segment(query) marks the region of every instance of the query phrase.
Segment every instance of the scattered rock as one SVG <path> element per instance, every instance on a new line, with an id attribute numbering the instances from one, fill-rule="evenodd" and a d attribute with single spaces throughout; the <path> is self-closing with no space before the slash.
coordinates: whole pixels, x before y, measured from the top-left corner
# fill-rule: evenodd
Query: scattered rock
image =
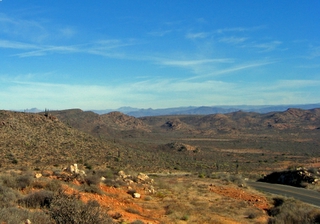
<path id="1" fill-rule="evenodd" d="M 139 173 L 137 177 L 139 180 L 144 181 L 148 180 L 149 178 L 146 174 L 142 173 Z"/>
<path id="2" fill-rule="evenodd" d="M 68 168 L 64 169 L 68 172 L 75 174 L 85 175 L 85 171 L 81 170 L 79 170 L 77 165 L 76 163 L 72 165 L 71 164 Z"/>
<path id="3" fill-rule="evenodd" d="M 127 177 L 127 176 L 124 171 L 122 171 L 122 170 L 118 172 L 118 174 L 121 178 L 126 179 Z"/>
<path id="4" fill-rule="evenodd" d="M 42 174 L 41 173 L 37 173 L 33 176 L 38 179 L 38 178 L 42 177 Z"/>
<path id="5" fill-rule="evenodd" d="M 141 195 L 138 193 L 133 193 L 133 197 L 136 198 L 141 198 Z"/>
<path id="6" fill-rule="evenodd" d="M 183 152 L 187 151 L 200 152 L 200 148 L 186 144 L 178 142 L 174 142 L 170 143 L 167 143 L 169 144 L 165 145 L 171 149 L 178 151 Z"/>

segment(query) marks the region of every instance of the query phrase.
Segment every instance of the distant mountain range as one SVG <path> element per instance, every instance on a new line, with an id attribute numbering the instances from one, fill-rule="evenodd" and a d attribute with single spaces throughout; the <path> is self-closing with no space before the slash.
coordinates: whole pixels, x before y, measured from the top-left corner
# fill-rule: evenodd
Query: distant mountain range
<path id="1" fill-rule="evenodd" d="M 316 104 L 308 104 L 286 105 L 262 105 L 258 106 L 250 105 L 225 106 L 206 106 L 196 107 L 192 106 L 188 107 L 166 108 L 162 109 L 153 109 L 151 108 L 147 109 L 143 109 L 128 107 L 122 107 L 117 109 L 95 110 L 90 110 L 98 114 L 105 114 L 114 111 L 118 111 L 131 116 L 138 117 L 152 116 L 173 115 L 199 115 L 216 114 L 218 113 L 223 114 L 228 113 L 235 112 L 240 110 L 246 112 L 255 112 L 259 113 L 278 112 L 285 111 L 289 108 L 306 109 L 320 108 L 320 103 Z"/>
<path id="2" fill-rule="evenodd" d="M 127 115 L 137 117 L 155 116 L 172 115 L 199 115 L 218 114 L 216 113 L 224 114 L 238 111 L 251 112 L 263 113 L 274 112 L 280 112 L 285 111 L 289 108 L 305 109 L 306 110 L 316 108 L 320 108 L 320 103 L 316 104 L 307 104 L 285 105 L 261 105 L 257 106 L 253 105 L 218 106 L 203 106 L 197 107 L 193 106 L 185 107 L 167 108 L 159 109 L 153 109 L 151 108 L 145 109 L 129 107 L 121 107 L 117 109 L 93 110 L 87 110 L 93 112 L 97 114 L 106 114 L 114 111 L 118 111 Z M 32 108 L 30 109 L 21 110 L 21 111 L 31 113 L 38 113 L 44 111 L 36 108 Z"/>

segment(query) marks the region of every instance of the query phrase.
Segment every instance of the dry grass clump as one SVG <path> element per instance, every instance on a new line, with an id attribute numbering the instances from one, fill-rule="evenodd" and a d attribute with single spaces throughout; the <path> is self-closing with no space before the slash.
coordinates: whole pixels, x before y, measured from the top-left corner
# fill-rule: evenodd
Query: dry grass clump
<path id="1" fill-rule="evenodd" d="M 7 208 L 15 205 L 15 201 L 20 197 L 20 193 L 8 187 L 1 185 L 0 186 L 0 208 Z"/>
<path id="2" fill-rule="evenodd" d="M 231 183 L 235 184 L 239 186 L 245 186 L 246 184 L 244 178 L 239 174 L 234 174 L 222 172 L 219 172 L 211 174 L 211 178 L 216 179 L 220 179 L 226 183 L 226 184 Z"/>
<path id="3" fill-rule="evenodd" d="M 8 187 L 11 188 L 20 190 L 24 189 L 29 186 L 30 186 L 33 180 L 33 178 L 31 174 L 29 173 L 15 174 L 17 173 L 12 173 L 10 174 L 6 174 L 1 176 L 0 178 L 3 185 Z"/>
<path id="4" fill-rule="evenodd" d="M 37 208 L 50 207 L 50 204 L 53 198 L 53 192 L 44 190 L 40 190 L 32 193 L 17 201 L 21 205 L 23 205 L 28 208 Z"/>
<path id="5" fill-rule="evenodd" d="M 27 219 L 32 220 L 32 224 L 44 224 L 42 223 L 51 224 L 55 224 L 54 220 L 50 218 L 50 216 L 43 211 L 31 211 L 26 209 L 14 207 L 9 207 L 11 208 L 4 208 L 0 209 L 0 217 L 1 223 L 11 224 L 24 223 Z"/>
<path id="6" fill-rule="evenodd" d="M 49 212 L 50 216 L 54 219 L 57 224 L 73 223 L 76 224 L 93 224 L 91 223 L 100 224 L 104 224 L 113 223 L 113 222 L 106 213 L 102 213 L 100 205 L 95 201 L 88 201 L 86 204 L 79 200 L 76 195 L 67 195 L 60 193 L 54 197 L 50 205 Z"/>
<path id="7" fill-rule="evenodd" d="M 316 223 L 320 223 L 320 211 L 311 206 L 308 205 L 300 202 L 298 202 L 292 199 L 274 198 L 274 207 L 269 210 L 268 213 L 271 217 L 269 219 L 268 223 L 271 224 L 278 224 L 297 223 L 312 224 Z"/>
<path id="8" fill-rule="evenodd" d="M 83 203 L 80 198 L 74 195 L 67 195 L 63 193 L 62 188 L 61 181 L 54 179 L 46 178 L 34 179 L 31 173 L 22 171 L 20 172 L 11 172 L 6 174 L 0 175 L 0 223 L 12 224 L 23 223 L 28 219 L 34 224 L 72 223 L 83 224 L 93 224 L 91 223 L 104 224 L 113 223 L 112 220 L 96 201 L 90 201 L 87 203 Z M 97 178 L 89 175 L 83 184 L 88 190 L 97 189 L 94 193 L 99 190 Z"/>

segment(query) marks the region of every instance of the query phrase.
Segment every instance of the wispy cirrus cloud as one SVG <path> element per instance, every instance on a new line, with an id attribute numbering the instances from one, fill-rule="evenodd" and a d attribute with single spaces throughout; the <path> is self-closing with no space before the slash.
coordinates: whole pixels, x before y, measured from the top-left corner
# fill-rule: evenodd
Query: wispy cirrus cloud
<path id="1" fill-rule="evenodd" d="M 234 27 L 218 29 L 213 32 L 216 33 L 220 34 L 224 33 L 233 32 L 238 32 L 253 31 L 261 29 L 263 29 L 266 27 L 264 26 L 257 26 L 253 27 Z"/>
<path id="2" fill-rule="evenodd" d="M 0 13 L 0 33 L 4 34 L 8 36 L 17 37 L 24 40 L 34 41 L 38 42 L 43 40 L 44 38 L 48 37 L 48 32 L 45 27 L 40 22 L 33 20 L 29 20 L 17 18 L 10 17 L 3 13 Z"/>
<path id="3" fill-rule="evenodd" d="M 279 88 L 283 89 L 290 88 L 297 88 L 314 87 L 320 87 L 320 80 L 302 79 L 298 80 L 278 80 L 276 86 L 275 84 L 275 88 Z"/>
<path id="4" fill-rule="evenodd" d="M 185 37 L 188 39 L 201 39 L 205 38 L 209 36 L 209 33 L 205 32 L 199 32 L 197 33 L 187 33 Z"/>
<path id="5" fill-rule="evenodd" d="M 310 52 L 309 56 L 311 59 L 314 58 L 320 57 L 320 46 L 316 46 L 312 45 L 310 47 L 309 45 Z"/>
<path id="6" fill-rule="evenodd" d="M 274 61 L 264 61 L 260 62 L 254 62 L 238 65 L 234 67 L 218 71 L 216 74 L 223 74 L 237 71 L 251 68 L 264 66 L 267 65 L 272 64 L 277 62 Z"/>
<path id="7" fill-rule="evenodd" d="M 190 59 L 192 58 L 182 60 L 172 59 L 165 59 L 163 58 L 159 59 L 159 58 L 153 62 L 166 66 L 167 66 L 185 69 L 185 70 L 190 71 L 198 76 L 204 75 L 213 70 L 217 67 L 222 64 L 230 64 L 234 63 L 234 59 L 230 58 L 212 58 L 194 59 Z"/>
<path id="8" fill-rule="evenodd" d="M 27 43 L 19 42 L 15 41 L 1 40 L 0 38 L 0 48 L 5 48 L 18 49 L 23 50 L 36 49 L 40 49 L 40 47 L 36 45 Z"/>
<path id="9" fill-rule="evenodd" d="M 274 50 L 278 48 L 282 43 L 281 41 L 271 41 L 271 42 L 256 44 L 253 45 L 253 47 L 259 49 L 261 53 L 262 52 L 269 52 Z"/>
<path id="10" fill-rule="evenodd" d="M 156 31 L 148 32 L 149 35 L 154 36 L 162 37 L 172 32 L 171 28 L 170 30 L 164 30 Z"/>
<path id="11" fill-rule="evenodd" d="M 109 39 L 107 40 L 101 40 L 90 43 L 74 45 L 46 45 L 38 44 L 38 45 L 20 42 L 5 40 L 0 40 L 0 48 L 5 48 L 18 50 L 23 51 L 18 53 L 12 54 L 13 56 L 24 57 L 29 57 L 42 56 L 55 53 L 60 54 L 81 53 L 85 53 L 98 55 L 110 57 L 117 55 L 117 53 L 113 52 L 109 52 L 113 49 L 116 49 L 136 44 L 133 40 L 125 41 L 113 39 Z"/>
<path id="12" fill-rule="evenodd" d="M 75 37 L 73 36 L 77 33 L 75 29 L 69 27 L 66 27 L 58 29 L 59 32 L 62 37 L 66 38 L 70 38 Z"/>
<path id="13" fill-rule="evenodd" d="M 28 57 L 43 56 L 52 53 L 59 53 L 63 54 L 70 53 L 80 52 L 80 50 L 78 48 L 70 46 L 44 46 L 39 49 L 40 50 L 31 51 L 15 54 L 15 56 L 22 57 Z"/>
<path id="14" fill-rule="evenodd" d="M 68 26 L 64 25 L 55 25 L 49 24 L 48 20 L 42 20 L 40 19 L 36 20 L 24 19 L 17 17 L 11 17 L 4 13 L 0 13 L 0 34 L 9 38 L 15 39 L 19 39 L 21 41 L 25 41 L 37 43 L 43 43 L 54 38 L 54 40 L 61 39 L 69 39 L 74 37 L 77 32 L 75 28 Z"/>
<path id="15" fill-rule="evenodd" d="M 253 68 L 265 66 L 271 64 L 276 63 L 276 61 L 262 61 L 258 62 L 250 62 L 243 64 L 233 63 L 233 66 L 229 66 L 228 68 L 217 68 L 217 67 L 213 69 L 213 72 L 208 72 L 205 74 L 194 76 L 187 79 L 187 80 L 191 80 L 209 77 L 212 77 L 221 75 L 226 74 L 235 73 L 239 71 Z"/>
<path id="16" fill-rule="evenodd" d="M 177 79 L 153 79 L 144 81 L 115 85 L 103 86 L 97 85 L 57 84 L 42 82 L 20 81 L 7 81 L 4 88 L 0 88 L 0 97 L 5 99 L 10 95 L 10 101 L 1 103 L 7 104 L 6 107 L 14 109 L 28 108 L 32 106 L 40 108 L 61 109 L 73 108 L 90 109 L 106 109 L 105 105 L 112 108 L 117 108 L 124 105 L 134 104 L 143 108 L 150 107 L 157 108 L 161 101 L 160 105 L 175 106 L 177 100 L 182 102 L 194 104 L 200 97 L 207 98 L 203 95 L 211 96 L 228 90 L 235 86 L 231 83 L 226 83 L 219 81 L 189 82 Z M 173 95 L 176 97 L 162 97 L 167 96 Z M 187 102 L 185 95 L 189 95 Z M 86 90 L 84 95 L 83 93 L 84 88 Z M 35 105 L 30 105 L 31 101 Z M 215 86 L 214 90 L 211 86 Z M 19 108 L 15 107 L 19 104 Z M 23 99 L 20 97 L 23 95 Z"/>
<path id="17" fill-rule="evenodd" d="M 220 42 L 222 42 L 230 44 L 237 44 L 245 42 L 245 41 L 249 39 L 246 37 L 238 37 L 232 36 L 230 37 L 224 37 L 219 39 Z"/>
<path id="18" fill-rule="evenodd" d="M 165 65 L 173 66 L 182 67 L 188 67 L 197 65 L 201 65 L 211 63 L 232 63 L 233 61 L 232 59 L 226 58 L 220 58 L 216 59 L 209 59 L 191 60 L 171 60 L 163 59 L 158 62 Z"/>

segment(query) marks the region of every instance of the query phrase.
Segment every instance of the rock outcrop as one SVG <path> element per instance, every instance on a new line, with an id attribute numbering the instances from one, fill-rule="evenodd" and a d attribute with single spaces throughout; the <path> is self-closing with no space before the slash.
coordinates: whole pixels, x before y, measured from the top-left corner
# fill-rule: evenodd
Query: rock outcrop
<path id="1" fill-rule="evenodd" d="M 308 183 L 309 184 L 316 184 L 318 181 L 318 176 L 319 172 L 315 170 L 313 170 L 309 169 L 309 170 L 303 167 L 299 167 L 292 170 L 290 170 L 279 172 L 274 172 L 258 180 L 259 181 L 264 182 L 281 184 L 294 186 L 299 187 L 306 187 Z"/>

